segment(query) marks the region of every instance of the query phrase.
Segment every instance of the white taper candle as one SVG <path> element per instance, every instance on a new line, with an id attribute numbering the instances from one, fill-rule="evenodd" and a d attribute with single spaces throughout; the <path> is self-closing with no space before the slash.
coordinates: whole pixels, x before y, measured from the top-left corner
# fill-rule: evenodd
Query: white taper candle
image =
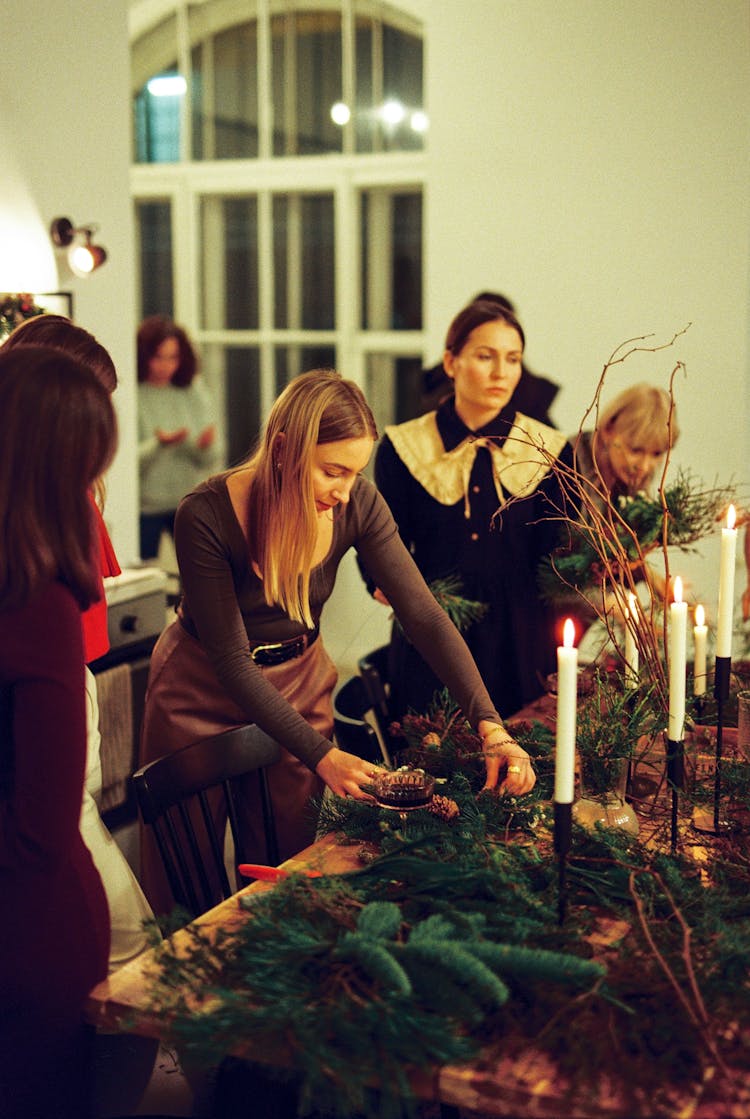
<path id="1" fill-rule="evenodd" d="M 705 622 L 705 614 L 704 607 L 699 604 L 695 610 L 695 623 L 693 628 L 694 646 L 694 696 L 703 696 L 706 691 L 707 649 L 707 626 Z"/>
<path id="2" fill-rule="evenodd" d="M 564 622 L 563 645 L 557 647 L 557 708 L 554 801 L 558 803 L 572 803 L 574 791 L 575 747 L 576 734 L 578 650 L 573 646 L 575 631 L 573 620 L 569 618 Z"/>
<path id="3" fill-rule="evenodd" d="M 628 607 L 625 612 L 625 681 L 628 686 L 636 686 L 639 678 L 639 655 L 635 632 L 638 618 L 636 597 L 631 591 L 628 596 Z"/>
<path id="4" fill-rule="evenodd" d="M 734 601 L 734 584 L 737 532 L 734 526 L 736 517 L 735 506 L 730 504 L 727 515 L 727 527 L 722 529 L 721 542 L 716 651 L 716 657 L 731 657 Z"/>
<path id="5" fill-rule="evenodd" d="M 686 677 L 687 603 L 682 601 L 682 580 L 677 576 L 674 587 L 674 601 L 670 606 L 669 645 L 669 701 L 668 738 L 673 741 L 682 741 L 684 733 Z"/>

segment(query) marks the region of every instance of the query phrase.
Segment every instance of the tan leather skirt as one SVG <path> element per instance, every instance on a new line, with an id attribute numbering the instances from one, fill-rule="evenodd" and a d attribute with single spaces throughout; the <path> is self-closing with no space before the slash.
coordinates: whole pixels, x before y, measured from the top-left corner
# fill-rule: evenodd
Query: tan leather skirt
<path id="1" fill-rule="evenodd" d="M 140 766 L 205 737 L 248 723 L 247 716 L 222 688 L 201 644 L 175 620 L 162 634 L 152 654 L 141 738 Z M 321 797 L 324 786 L 322 780 L 297 758 L 282 748 L 282 758 L 266 771 L 274 809 L 280 859 L 287 859 L 314 841 L 317 817 L 311 799 Z M 260 667 L 264 676 L 315 729 L 330 739 L 333 729 L 332 693 L 337 679 L 337 670 L 319 638 L 301 656 L 279 665 Z M 242 780 L 241 828 L 245 853 L 250 862 L 268 862 L 256 774 L 251 774 Z M 167 912 L 174 906 L 156 845 L 149 828 L 141 827 L 141 881 L 147 897 L 157 914 Z M 222 830 L 225 822 L 219 813 L 216 820 Z"/>

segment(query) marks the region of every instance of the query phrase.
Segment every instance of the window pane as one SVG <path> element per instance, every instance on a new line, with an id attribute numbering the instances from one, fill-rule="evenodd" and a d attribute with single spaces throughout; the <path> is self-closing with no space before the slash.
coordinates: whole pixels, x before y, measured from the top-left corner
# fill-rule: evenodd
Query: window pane
<path id="1" fill-rule="evenodd" d="M 424 410 L 422 406 L 422 362 L 420 357 L 400 357 L 389 354 L 373 353 L 367 355 L 365 370 L 365 396 L 373 412 L 380 434 L 386 424 L 400 423 L 417 416 Z"/>
<path id="2" fill-rule="evenodd" d="M 284 194 L 273 197 L 273 232 L 275 287 L 275 327 L 282 329 L 333 329 L 335 324 L 334 257 L 334 204 L 332 194 L 316 195 Z"/>
<path id="3" fill-rule="evenodd" d="M 341 17 L 338 12 L 327 11 L 313 12 L 307 11 L 275 16 L 271 19 L 273 107 L 273 155 L 303 155 L 342 151 L 342 130 L 331 118 L 331 107 L 342 98 L 342 54 Z"/>
<path id="4" fill-rule="evenodd" d="M 137 203 L 136 214 L 139 234 L 140 256 L 140 319 L 156 314 L 164 314 L 172 318 L 174 311 L 172 239 L 171 230 L 171 205 L 169 201 L 149 201 Z"/>
<path id="5" fill-rule="evenodd" d="M 427 120 L 423 111 L 423 50 L 421 37 L 361 12 L 356 16 L 355 29 L 356 56 L 355 143 L 357 152 L 391 150 L 422 150 Z"/>
<path id="6" fill-rule="evenodd" d="M 375 150 L 377 125 L 374 110 L 373 69 L 373 19 L 361 16 L 356 18 L 355 35 L 356 92 L 355 99 L 355 147 L 357 152 L 370 152 Z"/>
<path id="7" fill-rule="evenodd" d="M 213 41 L 214 95 L 213 119 L 215 134 L 215 151 L 213 155 L 207 153 L 203 158 L 249 158 L 258 156 L 257 37 L 257 22 L 253 21 L 233 26 L 215 36 Z"/>
<path id="8" fill-rule="evenodd" d="M 180 110 L 181 96 L 177 94 L 156 95 L 148 91 L 148 84 L 153 78 L 173 76 L 178 73 L 177 54 L 177 19 L 172 15 L 148 30 L 133 43 L 131 53 L 131 85 L 133 92 L 134 128 L 134 162 L 177 162 L 180 157 Z"/>
<path id="9" fill-rule="evenodd" d="M 374 188 L 361 194 L 362 328 L 374 330 L 420 330 L 422 326 L 422 193 L 404 192 L 386 188 Z"/>
<path id="10" fill-rule="evenodd" d="M 201 202 L 202 326 L 207 329 L 257 329 L 259 324 L 257 196 L 235 197 L 205 196 Z"/>
<path id="11" fill-rule="evenodd" d="M 134 95 L 135 161 L 149 163 L 178 162 L 180 158 L 180 119 L 182 94 L 176 93 L 156 94 L 151 92 L 148 83 Z M 179 77 L 175 63 L 172 66 L 148 79 L 153 89 L 156 81 Z"/>
<path id="12" fill-rule="evenodd" d="M 416 127 L 421 118 L 415 115 L 423 112 L 423 52 L 421 39 L 384 23 L 383 28 L 383 106 L 391 104 L 402 107 L 404 114 L 399 120 L 400 112 L 394 112 L 392 120 L 385 120 L 383 127 L 386 147 L 391 150 L 420 150 L 423 145 L 423 132 Z"/>
<path id="13" fill-rule="evenodd" d="M 205 118 L 207 111 L 205 106 L 204 65 L 205 52 L 209 49 L 207 45 L 200 45 L 191 52 L 191 86 L 190 95 L 192 134 L 192 159 L 199 160 L 210 158 L 213 147 L 208 148 L 210 131 L 206 124 Z"/>
<path id="14" fill-rule="evenodd" d="M 202 346 L 202 367 L 207 381 L 216 400 L 219 414 L 223 415 L 227 462 L 231 465 L 244 460 L 255 443 L 261 428 L 260 387 L 260 370 L 259 353 L 257 347 L 228 347 L 212 344 Z"/>
<path id="15" fill-rule="evenodd" d="M 301 373 L 318 368 L 335 368 L 335 348 L 331 346 L 287 346 L 275 348 L 275 391 L 277 396 L 293 378 Z"/>

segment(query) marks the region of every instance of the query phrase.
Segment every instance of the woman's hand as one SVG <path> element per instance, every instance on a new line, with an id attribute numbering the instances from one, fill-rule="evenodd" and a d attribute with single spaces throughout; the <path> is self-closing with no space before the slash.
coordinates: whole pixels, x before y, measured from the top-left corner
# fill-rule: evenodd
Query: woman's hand
<path id="1" fill-rule="evenodd" d="M 172 431 L 167 431 L 158 427 L 155 433 L 160 444 L 166 446 L 183 443 L 188 435 L 188 430 L 186 426 Z"/>
<path id="2" fill-rule="evenodd" d="M 518 796 L 529 792 L 535 786 L 536 778 L 529 756 L 510 734 L 504 726 L 484 722 L 479 728 L 481 736 L 487 775 L 484 788 L 489 790 L 497 788 L 499 792 Z M 497 785 L 502 772 L 504 779 Z"/>
<path id="3" fill-rule="evenodd" d="M 208 450 L 213 444 L 216 437 L 216 425 L 210 425 L 203 430 L 196 439 L 196 445 L 201 450 Z"/>
<path id="4" fill-rule="evenodd" d="M 378 774 L 384 772 L 383 768 L 344 751 L 334 746 L 321 760 L 316 767 L 316 772 L 335 795 L 348 796 L 362 800 L 374 800 L 371 795 L 363 791 L 362 786 L 370 785 Z"/>

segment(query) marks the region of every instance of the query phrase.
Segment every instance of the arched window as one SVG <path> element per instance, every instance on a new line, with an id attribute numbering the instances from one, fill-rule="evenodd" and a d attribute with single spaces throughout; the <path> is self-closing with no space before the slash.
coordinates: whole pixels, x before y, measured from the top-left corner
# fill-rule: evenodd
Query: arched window
<path id="1" fill-rule="evenodd" d="M 423 104 L 421 25 L 389 5 L 356 0 L 312 4 L 299 0 L 212 0 L 167 4 L 144 0 L 131 9 L 134 158 L 132 181 L 138 235 L 141 316 L 165 312 L 185 324 L 201 348 L 203 369 L 215 394 L 224 399 L 229 461 L 245 456 L 273 399 L 292 375 L 318 365 L 334 366 L 363 385 L 381 424 L 413 414 L 422 362 L 422 206 L 427 120 Z"/>

